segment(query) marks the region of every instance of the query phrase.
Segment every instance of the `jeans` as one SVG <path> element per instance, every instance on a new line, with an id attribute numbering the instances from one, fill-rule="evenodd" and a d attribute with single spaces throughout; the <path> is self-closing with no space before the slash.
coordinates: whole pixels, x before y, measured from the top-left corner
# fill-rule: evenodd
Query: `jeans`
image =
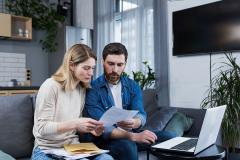
<path id="1" fill-rule="evenodd" d="M 103 141 L 97 145 L 101 148 L 102 148 L 106 149 L 110 151 L 109 153 L 114 159 L 119 160 L 138 160 L 138 151 L 149 151 L 150 148 L 152 144 L 150 145 L 146 144 L 142 144 L 136 143 L 130 140 L 126 139 L 117 139 L 113 140 Z M 172 132 L 162 131 L 154 131 L 154 132 L 158 138 L 156 142 L 154 143 L 157 143 L 165 141 L 172 138 L 176 137 L 176 134 Z"/>
<path id="2" fill-rule="evenodd" d="M 126 139 L 115 139 L 117 140 L 112 140 L 101 142 L 103 143 L 99 146 L 102 148 L 107 149 L 111 152 L 108 153 L 115 159 L 118 160 L 138 160 L 138 154 L 137 147 L 136 143 L 130 140 Z"/>
<path id="3" fill-rule="evenodd" d="M 65 158 L 63 158 L 52 155 L 45 154 L 39 147 L 36 147 L 33 151 L 32 155 L 31 160 L 60 160 Z M 99 154 L 101 155 L 97 155 L 92 157 L 85 158 L 81 158 L 81 160 L 113 160 L 113 159 L 110 155 L 106 154 Z"/>

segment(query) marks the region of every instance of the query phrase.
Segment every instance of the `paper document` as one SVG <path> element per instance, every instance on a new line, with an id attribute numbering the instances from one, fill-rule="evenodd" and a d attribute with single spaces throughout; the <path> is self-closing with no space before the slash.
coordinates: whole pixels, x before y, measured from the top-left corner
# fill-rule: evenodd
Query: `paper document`
<path id="1" fill-rule="evenodd" d="M 116 107 L 112 107 L 106 111 L 100 119 L 99 121 L 103 122 L 103 125 L 106 126 L 111 126 L 117 123 L 118 122 L 125 120 L 127 120 L 132 118 L 139 112 L 136 110 L 129 110 L 121 109 Z"/>
<path id="2" fill-rule="evenodd" d="M 54 149 L 44 150 L 42 151 L 46 154 L 50 154 L 57 159 L 74 160 L 78 159 L 92 156 L 105 153 L 109 152 L 109 150 L 104 150 L 97 148 L 99 149 L 98 152 L 92 153 L 76 153 L 78 154 L 74 153 L 74 154 L 67 151 L 63 148 L 58 148 L 60 149 Z M 70 149 L 74 149 L 78 148 L 76 146 L 72 146 L 72 148 L 70 145 Z M 90 150 L 92 147 L 91 145 L 87 145 L 86 144 L 87 148 L 90 146 Z"/>

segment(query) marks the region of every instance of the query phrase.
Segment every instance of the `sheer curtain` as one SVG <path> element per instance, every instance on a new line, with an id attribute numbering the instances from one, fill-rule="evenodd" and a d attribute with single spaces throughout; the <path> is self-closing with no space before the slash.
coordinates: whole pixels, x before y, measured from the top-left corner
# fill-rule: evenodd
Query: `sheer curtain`
<path id="1" fill-rule="evenodd" d="M 103 73 L 102 60 L 102 51 L 105 45 L 109 43 L 114 41 L 114 0 L 97 0 L 95 1 L 94 2 L 94 23 L 93 48 L 97 54 L 97 61 L 95 78 L 99 76 Z"/>
<path id="2" fill-rule="evenodd" d="M 130 74 L 134 71 L 143 70 L 143 66 L 142 62 L 144 61 L 148 61 L 148 62 L 153 69 L 154 69 L 154 43 L 153 38 L 154 40 L 153 31 L 153 0 L 124 0 L 122 1 L 121 24 L 121 42 L 125 45 L 127 49 L 129 54 L 128 61 L 125 71 L 126 72 Z"/>
<path id="3" fill-rule="evenodd" d="M 97 54 L 98 60 L 96 70 L 96 77 L 103 73 L 101 58 L 103 56 L 101 55 L 103 47 L 107 44 L 111 42 L 119 42 L 123 43 L 126 47 L 128 51 L 129 55 L 128 62 L 125 71 L 130 74 L 134 71 L 143 70 L 143 66 L 142 62 L 147 61 L 154 70 L 154 58 L 153 25 L 153 0 L 121 0 L 122 12 L 116 14 L 115 9 L 115 0 L 99 0 L 94 2 L 95 19 L 94 22 L 95 26 L 94 31 L 94 40 L 93 47 Z"/>

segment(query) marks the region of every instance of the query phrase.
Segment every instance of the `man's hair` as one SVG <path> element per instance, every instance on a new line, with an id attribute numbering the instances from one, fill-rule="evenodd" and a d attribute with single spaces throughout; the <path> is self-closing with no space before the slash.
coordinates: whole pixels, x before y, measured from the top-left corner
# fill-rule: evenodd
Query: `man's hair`
<path id="1" fill-rule="evenodd" d="M 102 55 L 103 57 L 104 62 L 106 58 L 109 55 L 122 55 L 122 53 L 125 57 L 125 61 L 126 61 L 128 57 L 128 53 L 127 50 L 123 44 L 119 43 L 110 43 L 104 47 Z"/>

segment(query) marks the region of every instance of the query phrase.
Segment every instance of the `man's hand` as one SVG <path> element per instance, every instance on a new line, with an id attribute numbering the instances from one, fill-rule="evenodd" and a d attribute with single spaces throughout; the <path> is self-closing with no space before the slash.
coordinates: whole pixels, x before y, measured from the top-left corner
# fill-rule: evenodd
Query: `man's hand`
<path id="1" fill-rule="evenodd" d="M 134 119 L 130 119 L 125 121 L 121 121 L 117 123 L 117 126 L 123 129 L 128 130 L 139 128 L 141 124 L 141 120 L 138 118 L 132 118 Z"/>
<path id="2" fill-rule="evenodd" d="M 140 143 L 150 144 L 154 143 L 157 139 L 157 136 L 155 135 L 156 134 L 148 130 L 145 130 L 139 133 L 131 133 L 129 139 L 135 142 Z"/>

